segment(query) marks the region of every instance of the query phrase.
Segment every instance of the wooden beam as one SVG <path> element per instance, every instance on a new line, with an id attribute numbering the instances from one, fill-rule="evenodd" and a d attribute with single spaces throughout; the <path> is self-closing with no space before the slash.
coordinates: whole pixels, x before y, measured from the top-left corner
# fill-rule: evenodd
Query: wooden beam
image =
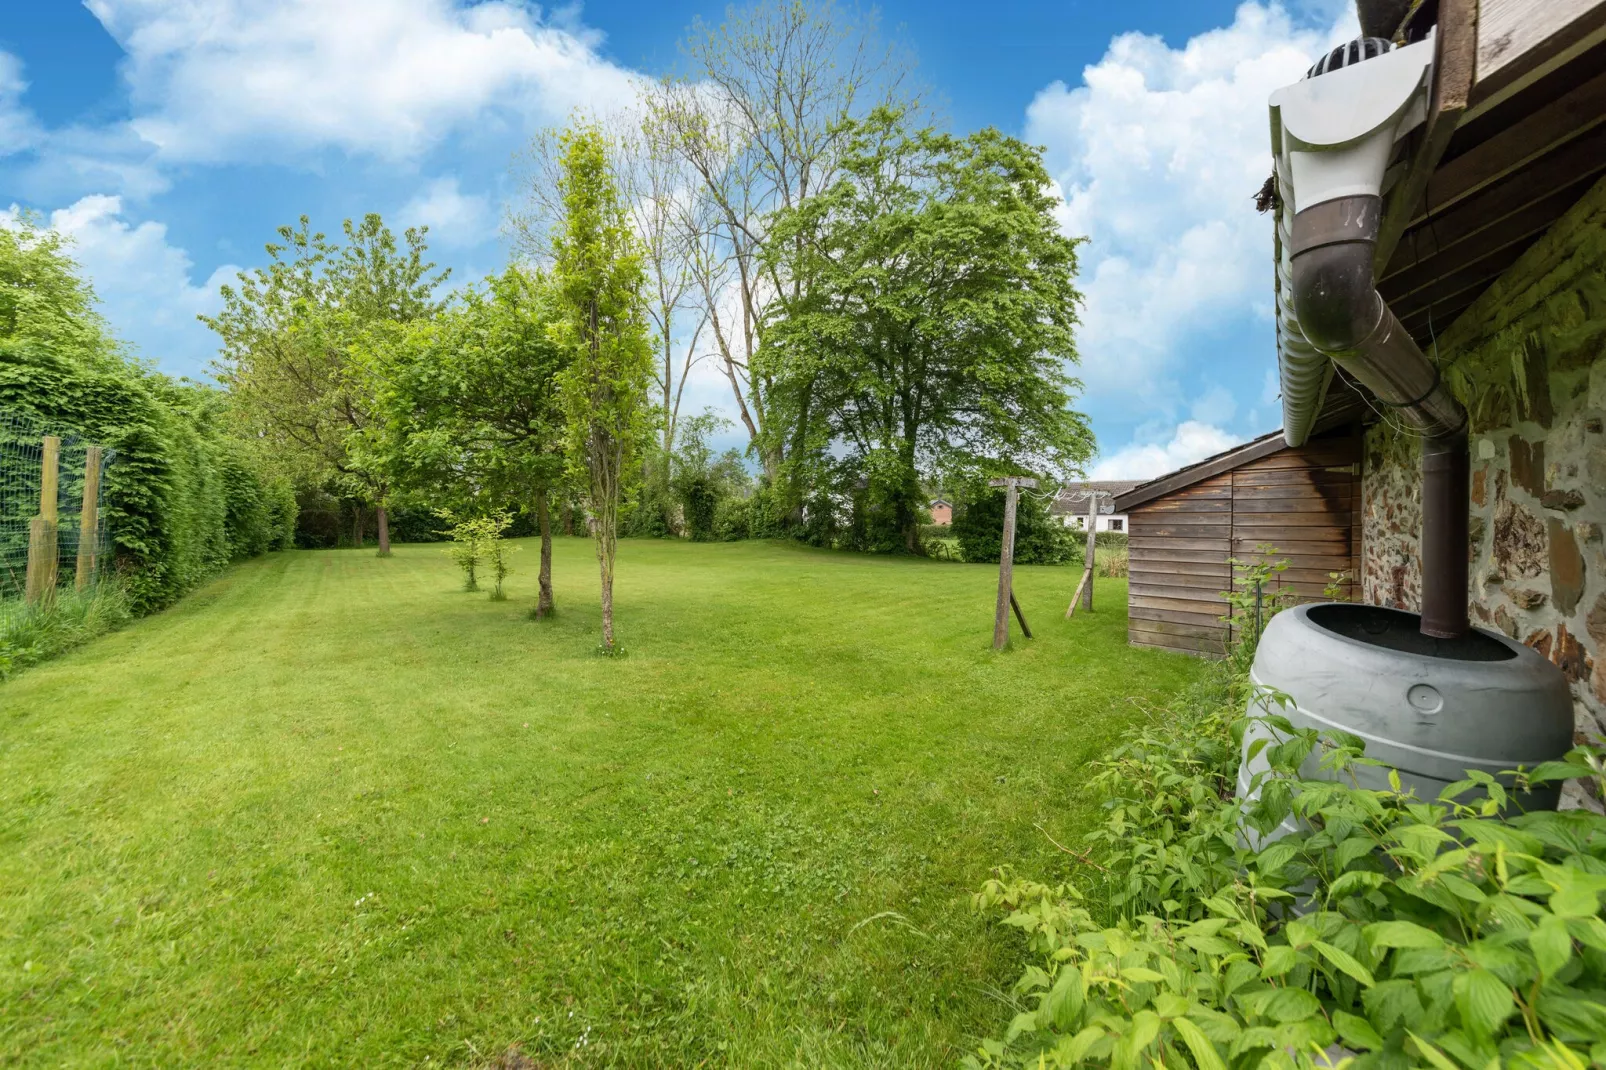
<path id="1" fill-rule="evenodd" d="M 1423 129 L 1417 133 L 1416 148 L 1403 179 L 1390 194 L 1374 251 L 1374 272 L 1381 273 L 1424 198 L 1433 174 L 1468 106 L 1475 72 L 1477 0 L 1440 0 L 1433 88 Z"/>
<path id="2" fill-rule="evenodd" d="M 1565 144 L 1580 137 L 1606 121 L 1606 72 L 1593 78 L 1438 167 L 1428 184 L 1424 211 L 1441 212 Z"/>
<path id="3" fill-rule="evenodd" d="M 1410 277 L 1429 267 L 1438 270 L 1435 260 L 1453 252 L 1458 261 L 1480 254 L 1473 250 L 1491 251 L 1498 236 L 1515 231 L 1533 233 L 1517 220 L 1543 221 L 1539 230 L 1564 213 L 1606 170 L 1606 126 L 1602 126 L 1545 158 L 1520 174 L 1512 175 L 1407 231 L 1378 286 L 1388 300 L 1417 288 Z"/>
<path id="4" fill-rule="evenodd" d="M 1606 22 L 1606 5 L 1599 0 L 1482 0 L 1480 5 L 1476 47 L 1477 91 L 1481 97 L 1512 83 L 1595 32 Z"/>

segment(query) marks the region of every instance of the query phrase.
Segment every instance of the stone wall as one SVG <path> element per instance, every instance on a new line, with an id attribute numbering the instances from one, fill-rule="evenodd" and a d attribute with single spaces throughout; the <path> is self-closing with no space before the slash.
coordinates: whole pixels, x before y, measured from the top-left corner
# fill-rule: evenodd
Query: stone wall
<path id="1" fill-rule="evenodd" d="M 1572 682 L 1579 732 L 1606 738 L 1606 439 L 1606 184 L 1600 182 L 1441 336 L 1437 348 L 1445 379 L 1469 409 L 1472 436 L 1471 607 L 1475 622 L 1525 642 L 1557 664 Z M 1419 442 L 1404 429 L 1379 422 L 1366 433 L 1364 453 L 1362 591 L 1364 601 L 1416 610 L 1420 600 L 1420 513 Z"/>

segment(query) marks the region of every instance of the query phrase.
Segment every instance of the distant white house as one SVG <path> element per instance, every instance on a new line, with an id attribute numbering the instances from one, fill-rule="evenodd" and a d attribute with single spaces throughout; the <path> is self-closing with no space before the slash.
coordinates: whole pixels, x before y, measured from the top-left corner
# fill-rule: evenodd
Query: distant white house
<path id="1" fill-rule="evenodd" d="M 1088 491 L 1098 492 L 1100 509 L 1113 504 L 1114 498 L 1137 486 L 1142 481 L 1091 481 L 1068 484 L 1062 487 L 1051 507 L 1051 513 L 1069 528 L 1086 531 L 1089 507 Z M 1127 515 L 1120 513 L 1105 513 L 1101 511 L 1097 516 L 1095 526 L 1097 532 L 1127 532 Z"/>

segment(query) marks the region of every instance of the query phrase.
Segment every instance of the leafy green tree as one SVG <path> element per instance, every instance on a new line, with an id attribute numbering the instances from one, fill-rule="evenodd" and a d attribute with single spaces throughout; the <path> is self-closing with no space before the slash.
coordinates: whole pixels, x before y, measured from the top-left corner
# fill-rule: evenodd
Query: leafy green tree
<path id="1" fill-rule="evenodd" d="M 387 470 L 403 490 L 465 512 L 488 512 L 514 501 L 534 512 L 541 538 L 538 603 L 531 615 L 540 620 L 553 612 L 551 498 L 564 479 L 564 415 L 558 399 L 558 379 L 570 355 L 551 335 L 557 312 L 548 278 L 511 266 L 430 319 L 406 325 L 359 352 L 359 362 L 374 382 L 385 424 L 385 434 L 378 439 Z"/>
<path id="2" fill-rule="evenodd" d="M 68 252 L 68 238 L 41 224 L 35 216 L 25 213 L 0 228 L 0 340 L 11 341 L 23 347 L 32 346 L 64 359 L 105 370 L 116 370 L 122 363 L 118 347 L 96 306 L 95 293 Z"/>
<path id="3" fill-rule="evenodd" d="M 609 162 L 607 139 L 597 127 L 581 125 L 565 133 L 559 186 L 564 210 L 553 239 L 554 263 L 552 275 L 558 314 L 552 335 L 567 353 L 569 363 L 560 376 L 560 396 L 567 419 L 569 456 L 572 470 L 587 479 L 601 581 L 602 649 L 614 652 L 613 586 L 622 482 L 629 461 L 651 430 L 648 397 L 652 372 L 652 351 L 646 322 L 642 263 Z"/>
<path id="4" fill-rule="evenodd" d="M 1039 151 L 990 128 L 963 138 L 908 128 L 903 112 L 882 108 L 865 121 L 850 123 L 840 178 L 828 189 L 777 216 L 769 247 L 786 260 L 784 274 L 810 279 L 808 288 L 783 297 L 760 356 L 761 371 L 771 379 L 770 411 L 787 405 L 813 428 L 806 453 L 820 471 L 831 467 L 865 486 L 902 549 L 919 553 L 924 481 L 943 482 L 999 466 L 1032 471 L 1076 469 L 1091 453 L 1092 437 L 1084 417 L 1070 408 L 1077 382 L 1065 369 L 1077 359 L 1073 333 L 1080 296 L 1074 285 L 1077 241 L 1060 233 Z"/>
<path id="5" fill-rule="evenodd" d="M 346 490 L 375 505 L 381 555 L 389 553 L 387 469 L 384 430 L 377 415 L 374 381 L 354 362 L 354 353 L 371 334 L 430 317 L 440 306 L 433 294 L 448 273 L 425 261 L 427 228 L 410 228 L 404 233 L 405 251 L 378 214 L 369 214 L 359 223 L 344 221 L 344 244 L 332 243 L 302 216 L 297 227 L 279 227 L 280 243 L 268 243 L 269 266 L 238 274 L 238 285 L 223 287 L 224 308 L 216 317 L 199 317 L 219 335 L 222 347 L 217 377 L 231 389 L 247 436 L 264 440 L 299 477 L 309 482 L 335 481 Z"/>

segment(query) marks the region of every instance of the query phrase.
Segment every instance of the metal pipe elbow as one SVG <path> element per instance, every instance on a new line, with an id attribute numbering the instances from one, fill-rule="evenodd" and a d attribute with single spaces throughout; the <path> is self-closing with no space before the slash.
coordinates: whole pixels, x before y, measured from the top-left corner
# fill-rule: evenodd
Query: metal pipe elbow
<path id="1" fill-rule="evenodd" d="M 1293 305 L 1305 338 L 1320 351 L 1333 355 L 1344 354 L 1360 348 L 1375 332 L 1382 318 L 1382 299 L 1376 292 L 1373 274 L 1373 254 L 1381 216 L 1381 198 L 1364 194 L 1322 202 L 1295 214 L 1292 225 L 1290 259 Z"/>

